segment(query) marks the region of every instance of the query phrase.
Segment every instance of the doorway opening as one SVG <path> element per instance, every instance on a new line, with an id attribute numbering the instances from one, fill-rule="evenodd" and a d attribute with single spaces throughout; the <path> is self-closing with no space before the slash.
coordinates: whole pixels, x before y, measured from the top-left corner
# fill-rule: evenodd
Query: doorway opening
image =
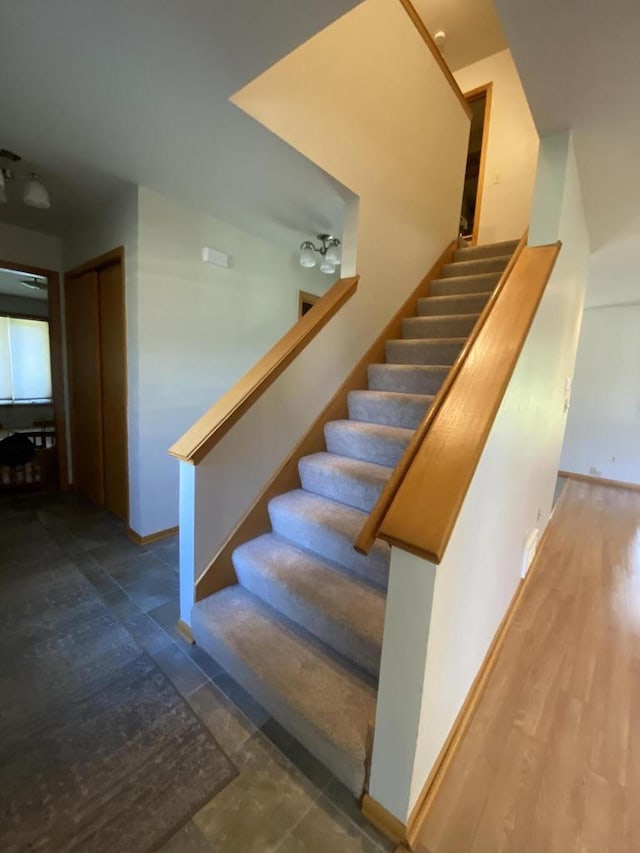
<path id="1" fill-rule="evenodd" d="M 465 98 L 469 104 L 472 114 L 460 223 L 460 235 L 472 245 L 476 245 L 478 241 L 487 147 L 491 104 L 492 83 L 488 83 L 465 94 Z"/>
<path id="2" fill-rule="evenodd" d="M 0 259 L 0 491 L 62 489 L 68 488 L 59 276 L 55 271 Z"/>

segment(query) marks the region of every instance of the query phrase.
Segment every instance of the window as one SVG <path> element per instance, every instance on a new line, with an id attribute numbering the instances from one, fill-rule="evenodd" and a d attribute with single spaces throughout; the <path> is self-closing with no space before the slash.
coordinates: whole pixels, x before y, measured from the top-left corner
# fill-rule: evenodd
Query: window
<path id="1" fill-rule="evenodd" d="M 51 401 L 52 391 L 49 340 L 49 329 L 47 321 L 0 316 L 0 405 L 7 405 L 17 403 L 46 403 Z"/>

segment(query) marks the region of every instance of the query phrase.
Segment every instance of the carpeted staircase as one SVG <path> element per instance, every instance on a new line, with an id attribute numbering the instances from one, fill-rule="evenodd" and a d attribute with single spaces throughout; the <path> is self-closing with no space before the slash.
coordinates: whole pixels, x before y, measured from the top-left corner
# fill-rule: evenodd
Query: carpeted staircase
<path id="1" fill-rule="evenodd" d="M 386 482 L 482 311 L 517 245 L 517 241 L 456 250 L 455 261 L 445 266 L 441 278 L 430 283 L 430 297 L 418 299 L 417 316 L 403 320 L 403 338 L 386 342 L 386 363 L 368 366 L 368 389 L 348 393 L 349 419 L 325 424 L 326 450 L 299 460 L 300 489 L 275 497 L 268 506 L 273 531 L 239 546 L 232 556 L 238 583 L 194 605 L 191 624 L 197 643 L 213 657 L 286 728 L 359 797 L 364 789 L 371 730 L 374 721 L 389 561 L 389 545 L 378 539 L 368 556 L 357 554 L 352 545 Z"/>

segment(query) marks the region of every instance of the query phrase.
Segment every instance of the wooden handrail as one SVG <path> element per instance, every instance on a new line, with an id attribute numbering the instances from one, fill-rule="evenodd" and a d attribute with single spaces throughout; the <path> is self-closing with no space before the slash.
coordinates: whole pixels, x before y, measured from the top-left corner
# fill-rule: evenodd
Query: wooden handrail
<path id="1" fill-rule="evenodd" d="M 561 246 L 559 242 L 551 245 L 524 248 L 514 268 L 507 287 L 484 323 L 467 358 L 421 445 L 380 526 L 379 535 L 388 542 L 437 564 L 441 561 L 501 402 L 534 318 Z"/>
<path id="2" fill-rule="evenodd" d="M 452 386 L 468 357 L 480 332 L 499 297 L 515 265 L 527 243 L 528 228 L 522 236 L 493 293 L 480 315 L 470 335 L 437 393 L 423 420 L 419 425 L 377 501 L 355 542 L 355 550 L 367 555 L 378 535 L 384 519 L 416 455 L 439 412 Z"/>
<path id="3" fill-rule="evenodd" d="M 284 336 L 169 449 L 169 453 L 179 459 L 197 465 L 240 418 L 270 386 L 293 360 L 313 339 L 342 306 L 356 292 L 359 276 L 340 279 L 320 299 Z"/>
<path id="4" fill-rule="evenodd" d="M 451 88 L 458 99 L 466 115 L 471 119 L 473 114 L 471 108 L 453 75 L 422 19 L 410 0 L 399 0 L 441 69 Z"/>

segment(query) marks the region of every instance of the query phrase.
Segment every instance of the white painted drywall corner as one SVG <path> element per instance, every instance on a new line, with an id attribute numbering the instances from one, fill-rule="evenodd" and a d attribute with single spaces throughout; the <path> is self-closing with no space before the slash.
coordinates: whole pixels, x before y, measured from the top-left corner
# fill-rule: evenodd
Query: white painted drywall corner
<path id="1" fill-rule="evenodd" d="M 58 236 L 16 226 L 0 221 L 0 259 L 14 263 L 23 263 L 60 272 L 62 268 L 62 241 Z"/>
<path id="2" fill-rule="evenodd" d="M 69 271 L 120 246 L 124 246 L 125 300 L 127 355 L 127 398 L 129 486 L 129 526 L 141 535 L 140 523 L 141 517 L 140 511 L 141 501 L 139 475 L 139 462 L 140 454 L 138 420 L 138 366 L 139 354 L 137 277 L 138 279 L 138 186 L 132 185 L 109 205 L 104 206 L 92 216 L 81 222 L 70 225 L 63 237 L 63 257 L 65 270 Z M 69 458 L 71 465 L 71 452 Z"/>
<path id="3" fill-rule="evenodd" d="M 167 450 L 194 421 L 227 390 L 297 321 L 299 290 L 306 290 L 322 295 L 338 277 L 300 267 L 297 242 L 284 247 L 245 232 L 221 220 L 184 206 L 175 200 L 145 188 L 140 188 L 137 295 L 138 423 L 140 447 L 138 470 L 140 503 L 136 529 L 143 535 L 178 524 L 179 467 Z M 229 269 L 210 265 L 202 261 L 202 247 L 216 248 L 231 256 Z M 335 222 L 335 230 L 339 233 L 343 223 Z"/>
<path id="4" fill-rule="evenodd" d="M 489 82 L 493 83 L 485 168 L 480 216 L 479 244 L 513 239 L 520 236 L 528 225 L 536 172 L 539 139 L 511 52 L 506 49 L 455 72 L 454 76 L 464 93 L 469 92 Z"/>
<path id="5" fill-rule="evenodd" d="M 566 418 L 563 406 L 565 377 L 572 374 L 582 313 L 589 247 L 577 169 L 571 139 L 543 139 L 541 156 L 566 162 L 557 182 L 547 182 L 542 170 L 540 191 L 552 196 L 541 200 L 539 210 L 546 210 L 561 202 L 556 237 L 563 241 L 563 247 L 493 425 L 442 562 L 437 566 L 393 548 L 388 596 L 370 791 L 373 797 L 402 821 L 407 821 L 484 658 L 502 618 L 518 586 L 525 543 L 534 527 L 544 528 L 550 514 Z M 427 579 L 436 573 L 431 599 L 426 579 L 422 590 L 414 584 L 421 571 Z M 425 671 L 416 676 L 413 660 L 425 660 L 425 624 L 428 628 Z M 399 584 L 415 586 L 415 595 L 395 593 Z M 399 696 L 403 707 L 393 712 Z M 532 221 L 534 234 L 539 224 Z"/>
<path id="6" fill-rule="evenodd" d="M 640 304 L 624 304 L 589 308 L 585 309 L 572 390 L 571 403 L 560 465 L 562 470 L 638 485 L 640 480 Z"/>

